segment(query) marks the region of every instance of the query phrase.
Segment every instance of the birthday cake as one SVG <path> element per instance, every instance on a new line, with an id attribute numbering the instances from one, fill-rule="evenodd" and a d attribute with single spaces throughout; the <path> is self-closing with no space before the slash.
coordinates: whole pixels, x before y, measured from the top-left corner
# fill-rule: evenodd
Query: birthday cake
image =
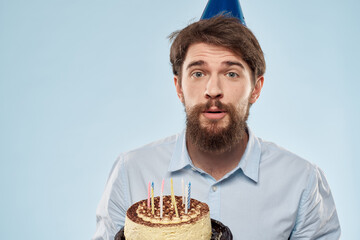
<path id="1" fill-rule="evenodd" d="M 146 200 L 139 201 L 131 206 L 127 211 L 124 228 L 124 232 L 126 240 L 145 240 L 149 239 L 164 240 L 187 240 L 185 239 L 208 240 L 211 238 L 212 232 L 210 214 L 209 208 L 207 204 L 191 198 L 189 206 L 187 209 L 184 203 L 183 205 L 182 197 L 176 196 L 171 200 L 171 196 L 164 196 L 163 199 L 162 211 L 160 208 L 160 197 L 155 197 L 153 207 L 149 207 Z"/>

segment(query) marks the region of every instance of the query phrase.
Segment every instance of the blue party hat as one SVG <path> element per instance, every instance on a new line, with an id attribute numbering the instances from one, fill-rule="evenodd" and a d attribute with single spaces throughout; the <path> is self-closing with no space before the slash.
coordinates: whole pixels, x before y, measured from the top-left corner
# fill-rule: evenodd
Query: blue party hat
<path id="1" fill-rule="evenodd" d="M 201 19 L 208 19 L 213 17 L 221 13 L 229 14 L 232 17 L 238 18 L 243 25 L 246 26 L 246 25 L 243 13 L 240 5 L 239 0 L 209 0 L 207 4 L 201 17 Z"/>

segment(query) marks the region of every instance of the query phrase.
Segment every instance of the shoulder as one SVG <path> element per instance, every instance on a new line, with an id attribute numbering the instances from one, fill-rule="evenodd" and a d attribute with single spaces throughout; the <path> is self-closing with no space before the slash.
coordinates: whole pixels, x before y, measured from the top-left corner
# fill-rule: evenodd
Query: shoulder
<path id="1" fill-rule="evenodd" d="M 263 172 L 267 172 L 272 175 L 276 175 L 282 179 L 287 180 L 293 184 L 299 184 L 305 187 L 312 178 L 321 170 L 314 164 L 292 152 L 272 142 L 266 141 L 259 138 L 261 148 L 260 167 Z"/>
<path id="2" fill-rule="evenodd" d="M 284 148 L 277 145 L 277 144 L 259 139 L 261 148 L 260 167 L 259 174 L 263 183 L 269 181 L 283 192 L 291 193 L 292 196 L 297 196 L 296 199 L 308 199 L 312 192 L 319 186 L 323 186 L 328 192 L 329 190 L 324 174 L 320 168 L 314 164 Z"/>
<path id="3" fill-rule="evenodd" d="M 294 166 L 304 168 L 314 168 L 313 164 L 307 160 L 292 152 L 272 142 L 266 141 L 260 138 L 258 138 L 261 146 L 261 162 L 264 163 L 270 162 L 273 164 L 285 164 L 289 166 Z"/>
<path id="4" fill-rule="evenodd" d="M 154 172 L 154 168 L 159 168 L 159 166 L 167 166 L 166 162 L 170 160 L 173 150 L 175 144 L 177 140 L 179 133 L 150 143 L 140 147 L 120 154 L 113 165 L 108 179 L 108 184 L 112 185 L 121 183 L 123 189 L 127 184 L 129 178 L 138 176 L 140 174 L 146 174 L 152 171 Z"/>

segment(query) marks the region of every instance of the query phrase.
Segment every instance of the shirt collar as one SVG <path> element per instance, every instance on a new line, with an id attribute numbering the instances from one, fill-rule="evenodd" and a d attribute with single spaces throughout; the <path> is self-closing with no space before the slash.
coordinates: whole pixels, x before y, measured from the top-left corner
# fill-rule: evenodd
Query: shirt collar
<path id="1" fill-rule="evenodd" d="M 193 165 L 191 161 L 187 150 L 186 143 L 185 134 L 186 130 L 183 130 L 178 136 L 172 156 L 169 166 L 168 171 L 172 172 L 177 171 L 186 167 L 187 166 L 191 166 Z"/>
<path id="2" fill-rule="evenodd" d="M 223 177 L 220 181 L 228 177 L 236 172 L 241 169 L 244 175 L 256 182 L 258 182 L 259 174 L 259 168 L 261 153 L 261 147 L 259 139 L 254 135 L 250 129 L 248 129 L 249 139 L 244 153 L 237 167 Z M 185 135 L 186 130 L 183 130 L 178 136 L 169 166 L 168 171 L 171 172 L 177 171 L 184 168 L 188 166 L 194 167 L 187 151 Z"/>
<path id="3" fill-rule="evenodd" d="M 261 147 L 259 139 L 254 135 L 252 131 L 248 128 L 249 139 L 248 142 L 247 146 L 243 155 L 239 163 L 237 168 L 240 168 L 246 176 L 253 180 L 253 181 L 258 182 L 259 176 L 259 169 L 261 154 Z"/>

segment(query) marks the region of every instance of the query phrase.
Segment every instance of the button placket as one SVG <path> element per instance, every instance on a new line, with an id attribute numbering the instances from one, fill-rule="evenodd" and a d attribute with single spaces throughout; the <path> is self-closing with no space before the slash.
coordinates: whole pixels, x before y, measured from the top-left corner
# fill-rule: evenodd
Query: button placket
<path id="1" fill-rule="evenodd" d="M 220 205 L 221 201 L 220 196 L 221 196 L 220 191 L 221 189 L 219 185 L 214 182 L 214 185 L 210 185 L 209 194 L 209 205 L 210 209 L 211 217 L 215 219 L 220 219 Z"/>

